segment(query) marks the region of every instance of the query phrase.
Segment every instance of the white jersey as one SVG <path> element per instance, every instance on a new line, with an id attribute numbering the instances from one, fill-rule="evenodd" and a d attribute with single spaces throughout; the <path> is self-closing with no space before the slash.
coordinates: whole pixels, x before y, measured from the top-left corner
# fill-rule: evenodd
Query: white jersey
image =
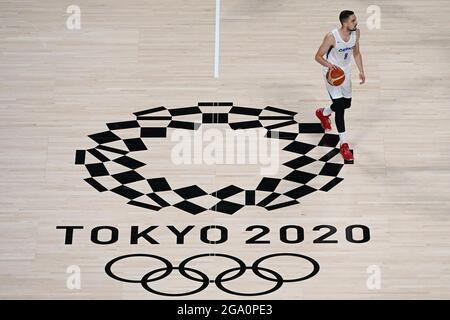
<path id="1" fill-rule="evenodd" d="M 323 76 L 327 90 L 329 95 L 331 99 L 346 98 L 352 98 L 351 67 L 350 63 L 354 48 L 356 44 L 356 31 L 351 32 L 349 41 L 347 42 L 343 41 L 339 33 L 338 29 L 331 30 L 331 32 L 334 37 L 335 41 L 335 46 L 329 49 L 326 55 L 326 60 L 335 65 L 341 68 L 344 72 L 346 76 L 343 84 L 339 86 L 332 86 L 328 83 L 326 79 L 326 74 L 329 68 L 323 67 Z"/>
<path id="2" fill-rule="evenodd" d="M 331 31 L 331 32 L 334 37 L 335 41 L 335 46 L 329 49 L 326 55 L 326 59 L 331 63 L 338 66 L 343 69 L 346 73 L 351 71 L 350 64 L 351 58 L 356 42 L 356 31 L 351 32 L 349 41 L 345 42 L 341 37 L 337 28 Z"/>

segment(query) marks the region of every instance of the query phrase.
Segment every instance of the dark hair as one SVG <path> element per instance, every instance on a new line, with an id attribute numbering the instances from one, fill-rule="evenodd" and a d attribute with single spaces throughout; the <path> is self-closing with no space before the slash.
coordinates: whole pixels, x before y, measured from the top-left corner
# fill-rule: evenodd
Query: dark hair
<path id="1" fill-rule="evenodd" d="M 342 25 L 352 14 L 353 16 L 354 12 L 349 10 L 345 10 L 341 12 L 339 16 L 339 19 Z"/>

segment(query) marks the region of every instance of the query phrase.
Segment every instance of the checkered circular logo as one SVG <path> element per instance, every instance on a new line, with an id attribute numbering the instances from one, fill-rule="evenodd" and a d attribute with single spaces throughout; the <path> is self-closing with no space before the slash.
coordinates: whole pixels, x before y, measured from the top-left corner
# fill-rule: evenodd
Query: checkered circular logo
<path id="1" fill-rule="evenodd" d="M 301 198 L 316 191 L 327 192 L 344 179 L 338 176 L 344 164 L 337 147 L 339 140 L 338 135 L 325 133 L 320 123 L 300 123 L 293 118 L 297 113 L 276 107 L 268 106 L 262 108 L 237 106 L 229 102 L 200 102 L 197 106 L 173 108 L 158 107 L 134 113 L 135 119 L 107 124 L 108 130 L 89 135 L 96 145 L 86 150 L 77 150 L 75 163 L 86 167 L 89 177 L 84 180 L 99 192 L 110 191 L 127 199 L 128 204 L 155 211 L 168 207 L 174 207 L 194 215 L 209 210 L 232 215 L 245 206 L 258 206 L 270 211 L 297 204 Z M 173 182 L 156 171 L 150 176 L 142 175 L 142 168 L 152 165 L 138 160 L 132 155 L 141 152 L 152 152 L 153 144 L 159 144 L 167 138 L 170 130 L 197 130 L 203 126 L 216 126 L 220 124 L 235 131 L 257 128 L 265 130 L 265 139 L 279 139 L 283 144 L 279 151 L 289 153 L 290 159 L 282 163 L 283 170 L 279 176 L 266 176 L 255 178 L 254 187 L 250 189 L 239 185 L 225 185 L 209 193 L 200 185 L 194 184 L 173 188 Z M 212 201 L 212 205 L 203 205 Z"/>

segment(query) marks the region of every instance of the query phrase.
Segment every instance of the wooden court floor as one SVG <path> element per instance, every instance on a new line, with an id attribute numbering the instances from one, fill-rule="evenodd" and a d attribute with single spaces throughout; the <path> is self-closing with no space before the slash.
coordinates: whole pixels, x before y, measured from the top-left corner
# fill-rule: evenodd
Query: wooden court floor
<path id="1" fill-rule="evenodd" d="M 189 266 L 211 277 L 236 267 L 236 260 L 219 255 L 232 255 L 250 267 L 258 258 L 277 253 L 293 253 L 264 260 L 265 278 L 276 279 L 273 270 L 285 280 L 305 277 L 312 263 L 298 255 L 308 256 L 320 265 L 320 272 L 303 281 L 285 282 L 270 293 L 253 296 L 237 295 L 220 289 L 212 282 L 189 299 L 446 299 L 450 298 L 450 101 L 449 27 L 450 4 L 445 1 L 370 1 L 222 0 L 220 15 L 220 54 L 218 78 L 214 78 L 216 9 L 214 0 L 126 1 L 81 0 L 71 3 L 52 0 L 0 1 L 0 299 L 172 299 L 147 290 L 139 283 L 144 275 L 165 265 L 156 258 L 136 256 L 118 261 L 112 269 L 123 278 L 137 280 L 125 283 L 106 274 L 104 265 L 118 257 L 131 254 L 150 254 L 165 258 L 175 266 L 193 255 L 216 254 L 191 260 Z M 271 210 L 255 205 L 245 205 L 232 215 L 210 209 L 194 215 L 170 204 L 157 211 L 127 204 L 128 199 L 113 192 L 100 192 L 84 180 L 91 176 L 84 166 L 75 164 L 77 150 L 87 150 L 97 145 L 87 136 L 109 130 L 106 124 L 136 120 L 136 112 L 163 106 L 167 109 L 198 106 L 199 102 L 230 102 L 247 110 L 271 107 L 295 113 L 297 123 L 318 123 L 314 109 L 330 104 L 319 67 L 313 57 L 325 34 L 339 25 L 338 14 L 343 9 L 352 9 L 358 17 L 361 34 L 361 46 L 367 81 L 359 86 L 357 69 L 353 63 L 353 106 L 346 111 L 346 127 L 356 162 L 339 166 L 341 182 L 326 192 L 319 190 L 299 199 L 297 204 Z M 261 178 L 258 165 L 247 166 L 194 164 L 177 166 L 170 162 L 171 144 L 163 140 L 152 140 L 155 144 L 140 154 L 139 161 L 147 162 L 145 178 L 170 177 L 173 189 L 195 184 L 210 192 L 226 185 L 256 186 Z M 202 286 L 201 273 L 191 270 L 191 280 L 174 271 L 159 281 L 146 282 L 154 290 L 171 293 L 190 292 Z M 279 282 L 258 277 L 249 267 L 241 276 L 218 285 L 240 293 L 263 292 L 277 286 Z M 67 7 L 74 4 L 81 9 L 79 30 L 67 28 Z M 380 28 L 369 30 L 367 8 L 375 3 L 380 9 Z M 132 244 L 133 225 L 142 231 L 154 225 L 150 234 L 158 244 L 140 238 L 137 244 Z M 205 243 L 202 233 L 217 240 L 218 231 L 226 229 L 228 237 L 223 243 Z M 168 225 L 180 230 L 193 226 L 180 245 Z M 74 230 L 72 244 L 65 244 L 65 230 L 57 226 L 83 226 Z M 271 243 L 245 243 L 263 230 L 269 230 L 260 240 Z M 251 204 L 253 192 L 241 192 L 241 201 Z M 102 243 L 117 229 L 118 240 L 110 244 Z M 330 231 L 329 242 L 315 240 Z M 363 227 L 367 227 L 371 238 L 364 241 Z M 293 141 L 280 139 L 280 149 Z M 343 164 L 338 154 L 335 163 Z M 231 270 L 222 279 L 230 277 Z"/>

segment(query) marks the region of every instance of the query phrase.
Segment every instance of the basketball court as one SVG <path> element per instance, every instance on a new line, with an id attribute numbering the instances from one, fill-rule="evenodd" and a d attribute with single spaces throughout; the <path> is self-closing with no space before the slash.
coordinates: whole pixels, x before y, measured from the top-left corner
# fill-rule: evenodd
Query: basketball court
<path id="1" fill-rule="evenodd" d="M 392 299 L 450 299 L 450 133 L 449 89 L 450 5 L 444 1 L 392 1 L 198 0 L 71 1 L 0 1 L 1 194 L 0 199 L 0 298 L 5 299 Z M 353 61 L 353 104 L 346 112 L 346 125 L 354 162 L 345 162 L 339 153 L 337 129 L 324 133 L 314 110 L 330 105 L 320 66 L 313 58 L 326 33 L 339 26 L 339 11 L 352 9 L 357 17 L 366 81 L 362 86 Z"/>

